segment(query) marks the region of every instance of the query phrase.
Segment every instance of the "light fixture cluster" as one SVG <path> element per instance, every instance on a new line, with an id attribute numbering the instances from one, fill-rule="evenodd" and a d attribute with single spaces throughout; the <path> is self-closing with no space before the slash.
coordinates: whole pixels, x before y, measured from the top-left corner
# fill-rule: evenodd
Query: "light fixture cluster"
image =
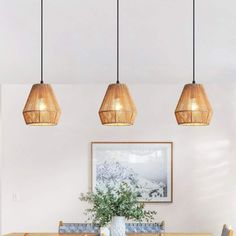
<path id="1" fill-rule="evenodd" d="M 106 93 L 99 111 L 100 120 L 103 125 L 114 126 L 128 126 L 134 124 L 137 112 L 136 108 L 127 86 L 125 84 L 121 84 L 119 79 L 119 0 L 117 0 L 117 79 L 116 83 L 110 84 L 107 89 Z M 176 120 L 179 125 L 194 126 L 202 126 L 209 125 L 212 117 L 213 112 L 202 84 L 196 84 L 195 77 L 195 0 L 193 0 L 193 80 L 191 84 L 186 84 L 184 87 L 175 111 Z M 41 83 L 33 85 L 24 109 L 23 113 L 26 124 L 38 126 L 55 125 L 58 123 L 60 117 L 61 111 L 51 87 L 49 84 L 44 84 L 43 77 L 43 0 L 41 0 Z"/>

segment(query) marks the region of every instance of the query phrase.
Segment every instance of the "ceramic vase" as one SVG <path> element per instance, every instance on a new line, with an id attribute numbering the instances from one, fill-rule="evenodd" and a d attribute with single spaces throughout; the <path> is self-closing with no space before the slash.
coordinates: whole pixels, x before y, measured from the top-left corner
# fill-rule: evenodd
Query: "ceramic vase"
<path id="1" fill-rule="evenodd" d="M 111 236 L 125 236 L 125 217 L 119 216 L 115 216 L 112 218 L 111 227 Z"/>

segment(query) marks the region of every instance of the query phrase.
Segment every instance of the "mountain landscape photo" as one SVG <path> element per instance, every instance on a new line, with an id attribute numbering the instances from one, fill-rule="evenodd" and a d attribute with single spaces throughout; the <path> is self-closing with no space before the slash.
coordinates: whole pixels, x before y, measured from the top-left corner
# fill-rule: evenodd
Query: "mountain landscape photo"
<path id="1" fill-rule="evenodd" d="M 162 180 L 155 180 L 149 179 L 134 171 L 132 168 L 125 166 L 116 160 L 105 160 L 103 161 L 98 161 L 96 165 L 96 186 L 103 187 L 107 185 L 114 186 L 122 182 L 126 183 L 133 187 L 139 194 L 140 199 L 145 200 L 158 199 L 167 197 L 167 183 Z"/>

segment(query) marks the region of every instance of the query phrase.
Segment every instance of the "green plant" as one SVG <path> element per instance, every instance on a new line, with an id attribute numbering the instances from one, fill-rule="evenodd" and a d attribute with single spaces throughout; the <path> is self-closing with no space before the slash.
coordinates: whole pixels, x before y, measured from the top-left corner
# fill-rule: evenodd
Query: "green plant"
<path id="1" fill-rule="evenodd" d="M 138 202 L 138 193 L 132 190 L 132 188 L 125 183 L 123 183 L 117 187 L 113 187 L 107 186 L 104 190 L 96 188 L 96 192 L 89 192 L 85 194 L 81 194 L 80 200 L 87 202 L 93 206 L 85 211 L 88 216 L 88 219 L 102 227 L 107 225 L 111 220 L 113 216 L 122 216 L 129 220 L 135 220 L 140 222 L 145 220 L 148 222 L 152 221 L 157 213 L 156 211 L 148 211 L 144 209 L 144 203 Z"/>

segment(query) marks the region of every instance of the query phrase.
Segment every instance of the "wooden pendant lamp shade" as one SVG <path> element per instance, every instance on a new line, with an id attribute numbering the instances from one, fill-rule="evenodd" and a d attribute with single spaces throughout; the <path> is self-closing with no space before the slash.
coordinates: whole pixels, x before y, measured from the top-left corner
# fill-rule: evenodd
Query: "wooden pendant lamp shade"
<path id="1" fill-rule="evenodd" d="M 201 84 L 197 84 L 191 83 L 193 84 L 187 84 L 185 85 L 178 103 L 175 112 L 176 119 L 179 125 L 204 126 L 209 125 L 213 114 L 212 108 L 209 102 L 203 86 Z"/>
<path id="2" fill-rule="evenodd" d="M 119 0 L 117 0 L 117 79 L 116 83 L 108 85 L 108 87 L 101 106 L 99 110 L 99 114 L 102 125 L 115 126 L 128 126 L 133 125 L 136 117 L 136 108 L 128 89 L 127 85 L 119 83 Z"/>
<path id="3" fill-rule="evenodd" d="M 41 80 L 39 84 L 34 84 L 32 87 L 26 103 L 23 112 L 24 119 L 27 125 L 38 126 L 52 126 L 57 125 L 60 117 L 61 112 L 60 108 L 58 104 L 52 88 L 50 84 L 45 84 L 43 80 L 43 0 L 41 0 Z"/>
<path id="4" fill-rule="evenodd" d="M 24 108 L 23 113 L 24 118 L 27 125 L 42 126 L 52 126 L 57 125 L 58 122 L 60 117 L 61 112 L 60 108 L 58 104 L 52 88 L 49 84 L 45 84 L 41 83 L 43 84 L 35 84 L 33 85 L 31 90 Z"/>
<path id="5" fill-rule="evenodd" d="M 206 94 L 204 88 L 201 84 L 197 84 L 195 80 L 195 0 L 193 0 L 193 80 L 191 84 L 187 84 L 185 85 L 177 105 L 175 112 L 176 120 L 179 125 L 194 126 L 204 126 L 209 125 L 212 117 L 213 111 Z"/>
<path id="6" fill-rule="evenodd" d="M 100 119 L 102 124 L 105 125 L 122 126 L 126 126 L 133 125 L 135 120 L 136 114 L 136 108 L 128 89 L 128 87 L 124 84 L 117 83 L 115 84 L 111 84 L 109 85 L 104 98 L 101 106 L 99 112 Z"/>

